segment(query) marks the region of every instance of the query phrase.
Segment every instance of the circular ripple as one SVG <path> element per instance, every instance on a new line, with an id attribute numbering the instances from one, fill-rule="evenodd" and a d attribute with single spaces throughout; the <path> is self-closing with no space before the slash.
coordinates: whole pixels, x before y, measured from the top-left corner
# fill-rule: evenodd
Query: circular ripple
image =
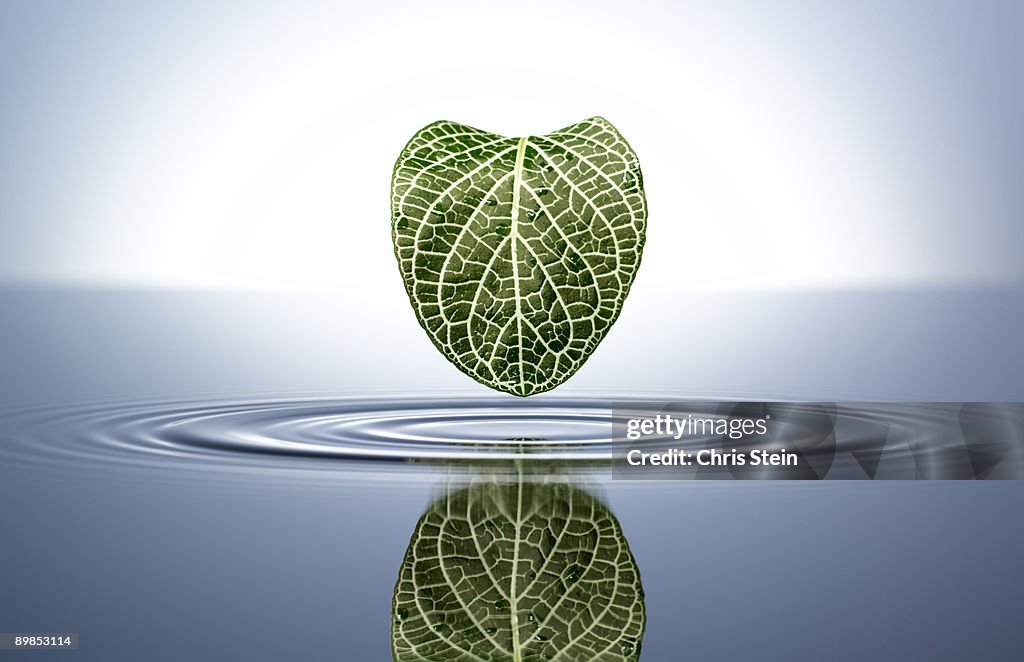
<path id="1" fill-rule="evenodd" d="M 145 465 L 161 471 L 181 467 L 196 471 L 245 472 L 257 467 L 274 471 L 365 471 L 374 464 L 426 466 L 459 463 L 560 463 L 562 469 L 611 466 L 613 405 L 610 397 L 535 397 L 527 400 L 504 397 L 375 397 L 357 397 L 118 402 L 67 406 L 50 405 L 0 413 L 0 460 L 9 463 L 45 464 L 75 472 Z M 774 471 L 770 474 L 729 469 L 737 477 L 822 478 L 831 471 L 835 458 L 845 454 L 875 468 L 884 445 L 886 459 L 907 460 L 895 467 L 907 475 L 952 476 L 981 471 L 983 456 L 1001 458 L 1016 454 L 987 442 L 1001 417 L 958 404 L 921 406 L 892 404 L 844 406 L 838 422 L 835 405 L 804 403 L 703 403 L 691 401 L 672 405 L 678 415 L 743 417 L 769 415 L 775 434 L 750 442 L 712 436 L 691 436 L 672 443 L 693 448 L 754 449 L 759 444 L 799 451 L 803 459 L 797 469 Z M 631 447 L 657 451 L 665 438 L 632 443 Z M 655 398 L 615 400 L 625 412 L 635 405 Z"/>
<path id="2" fill-rule="evenodd" d="M 0 449 L 10 462 L 64 461 L 68 466 L 150 464 L 166 468 L 182 465 L 207 468 L 269 466 L 284 468 L 332 466 L 328 461 L 439 462 L 520 460 L 580 462 L 607 460 L 611 454 L 612 404 L 601 398 L 533 398 L 528 401 L 505 398 L 457 397 L 406 398 L 394 397 L 337 397 L 333 398 L 199 401 L 127 402 L 64 406 L 51 405 L 6 413 L 4 427 L 12 433 Z"/>
<path id="3" fill-rule="evenodd" d="M 246 404 L 220 407 L 212 411 L 170 413 L 152 421 L 148 433 L 179 448 L 219 452 L 321 458 L 389 460 L 474 459 L 485 451 L 490 459 L 528 458 L 539 460 L 564 459 L 595 459 L 610 451 L 611 411 L 608 403 L 585 400 L 562 400 L 541 405 L 509 405 L 508 401 L 459 399 L 455 400 L 339 400 Z"/>

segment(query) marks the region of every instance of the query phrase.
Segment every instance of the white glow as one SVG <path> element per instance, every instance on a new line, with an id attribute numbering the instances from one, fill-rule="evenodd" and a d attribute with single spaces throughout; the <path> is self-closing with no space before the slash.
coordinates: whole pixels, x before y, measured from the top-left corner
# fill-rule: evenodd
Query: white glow
<path id="1" fill-rule="evenodd" d="M 392 163 L 408 136 L 428 122 L 444 117 L 507 134 L 542 133 L 599 113 L 619 126 L 641 157 L 650 208 L 650 234 L 640 279 L 671 288 L 890 286 L 968 277 L 989 278 L 984 264 L 966 265 L 957 273 L 944 266 L 944 246 L 932 245 L 918 233 L 922 208 L 899 190 L 886 146 L 835 99 L 829 69 L 789 47 L 782 36 L 738 19 L 726 5 L 687 10 L 658 5 L 536 3 L 439 5 L 376 2 L 371 10 L 313 5 L 300 11 L 284 3 L 265 13 L 232 16 L 181 43 L 162 65 L 146 69 L 147 85 L 125 80 L 121 117 L 91 175 L 83 178 L 67 205 L 67 213 L 87 216 L 75 232 L 59 238 L 58 272 L 75 279 L 201 287 L 335 287 L 396 278 L 389 237 L 389 181 Z"/>

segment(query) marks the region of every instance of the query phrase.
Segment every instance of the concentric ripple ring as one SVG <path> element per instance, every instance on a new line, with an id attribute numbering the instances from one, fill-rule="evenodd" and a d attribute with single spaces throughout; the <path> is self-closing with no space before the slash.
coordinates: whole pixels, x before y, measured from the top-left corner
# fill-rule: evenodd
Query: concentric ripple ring
<path id="1" fill-rule="evenodd" d="M 146 466 L 158 471 L 181 468 L 202 472 L 304 471 L 366 473 L 373 467 L 424 467 L 516 461 L 536 464 L 557 462 L 564 468 L 611 467 L 614 417 L 626 418 L 632 404 L 652 403 L 653 397 L 627 399 L 593 395 L 536 397 L 526 400 L 503 396 L 434 394 L 417 397 L 376 394 L 344 397 L 212 398 L 201 400 L 146 400 L 64 405 L 55 404 L 0 410 L 0 462 L 50 466 L 76 472 Z M 847 465 L 881 449 L 863 440 L 884 441 L 886 457 L 909 456 L 903 465 L 909 476 L 949 477 L 979 474 L 998 464 L 997 475 L 1015 476 L 1022 463 L 1016 441 L 998 449 L 986 440 L 1001 437 L 1001 416 L 1021 417 L 1020 408 L 990 412 L 983 405 L 954 403 L 928 405 L 864 403 L 850 407 L 809 403 L 774 403 L 790 416 L 784 442 L 801 451 L 804 465 L 822 479 L 844 455 Z M 748 402 L 738 410 L 728 403 L 688 400 L 684 412 L 698 416 L 735 416 L 760 404 Z M 736 440 L 705 436 L 677 440 L 694 448 L 737 445 Z"/>

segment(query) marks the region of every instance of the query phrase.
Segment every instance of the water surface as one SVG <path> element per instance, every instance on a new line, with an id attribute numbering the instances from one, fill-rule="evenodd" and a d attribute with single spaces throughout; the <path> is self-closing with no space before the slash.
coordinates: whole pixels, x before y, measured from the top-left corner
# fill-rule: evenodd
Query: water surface
<path id="1" fill-rule="evenodd" d="M 417 364 L 405 339 L 393 343 L 398 368 L 374 359 L 383 354 L 356 327 L 331 326 L 320 303 L 308 309 L 276 300 L 132 293 L 22 293 L 4 295 L 2 406 L 0 410 L 0 499 L 4 512 L 0 551 L 0 631 L 79 632 L 79 651 L 30 653 L 37 660 L 389 660 L 395 584 L 418 523 L 427 510 L 482 471 L 509 478 L 508 460 L 528 456 L 534 482 L 554 474 L 601 503 L 619 524 L 643 583 L 645 615 L 641 659 L 1011 660 L 1024 610 L 1019 559 L 1024 557 L 1024 532 L 1016 515 L 1024 505 L 1024 489 L 1017 480 L 770 481 L 614 480 L 608 462 L 614 400 L 668 395 L 701 402 L 813 400 L 826 374 L 840 401 L 929 400 L 936 387 L 952 400 L 1020 400 L 1016 319 L 997 306 L 1002 299 L 944 297 L 917 304 L 923 323 L 962 319 L 936 328 L 928 341 L 973 352 L 973 362 L 954 357 L 942 367 L 912 338 L 928 329 L 893 326 L 907 301 L 856 297 L 852 307 L 813 298 L 807 303 L 763 301 L 789 333 L 798 328 L 839 342 L 826 352 L 823 340 L 787 344 L 783 355 L 772 354 L 773 330 L 739 344 L 724 336 L 720 355 L 701 360 L 710 345 L 654 363 L 640 347 L 625 366 L 594 364 L 558 393 L 525 401 L 468 390 L 444 365 Z M 831 449 L 830 471 L 866 473 L 851 444 L 868 431 L 853 418 L 837 419 L 812 448 Z M 981 438 L 964 434 L 931 446 L 957 451 L 910 464 L 941 478 L 999 477 L 975 475 L 967 449 Z M 888 361 L 903 355 L 902 372 L 883 382 L 843 330 L 853 310 L 874 313 L 858 329 Z M 892 440 L 908 448 L 922 438 L 922 421 L 895 408 Z M 705 378 L 717 361 L 743 392 Z M 935 415 L 957 423 L 964 407 L 950 404 Z"/>

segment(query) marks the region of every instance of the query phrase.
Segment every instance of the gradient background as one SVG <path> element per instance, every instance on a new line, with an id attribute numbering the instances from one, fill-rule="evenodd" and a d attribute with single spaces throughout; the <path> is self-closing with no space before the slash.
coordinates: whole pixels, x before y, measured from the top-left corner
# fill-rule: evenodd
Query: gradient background
<path id="1" fill-rule="evenodd" d="M 414 131 L 433 119 L 448 118 L 507 134 L 543 133 L 597 113 L 606 116 L 628 136 L 642 160 L 650 205 L 650 242 L 642 274 L 645 289 L 874 287 L 1015 284 L 1022 281 L 1020 172 L 1023 149 L 1019 29 L 1024 13 L 1019 3 L 899 2 L 518 3 L 514 4 L 381 2 L 366 6 L 342 3 L 176 2 L 4 2 L 0 44 L 0 134 L 3 234 L 0 244 L 0 273 L 8 279 L 100 284 L 254 288 L 320 285 L 340 294 L 372 285 L 393 296 L 394 266 L 388 258 L 389 174 L 398 152 Z"/>
<path id="2" fill-rule="evenodd" d="M 1024 123 L 1024 5 L 1017 2 L 603 2 L 429 3 L 199 2 L 145 3 L 0 0 L 0 394 L 3 406 L 100 398 L 244 392 L 482 389 L 445 362 L 416 324 L 394 263 L 389 230 L 389 183 L 394 159 L 412 132 L 442 117 L 504 134 L 543 133 L 599 113 L 626 135 L 641 158 L 651 216 L 643 264 L 622 316 L 594 356 L 563 389 L 628 394 L 662 388 L 699 397 L 882 400 L 1024 400 Z M 105 476 L 60 479 L 0 465 L 0 493 L 9 529 L 0 534 L 0 631 L 65 630 L 83 633 L 82 659 L 128 659 L 157 642 L 148 659 L 283 659 L 302 641 L 300 659 L 387 659 L 387 602 L 406 540 L 432 491 L 421 486 L 374 494 L 375 517 L 366 517 L 364 487 L 124 485 Z M 1017 482 L 998 486 L 941 485 L 621 488 L 608 493 L 647 580 L 650 622 L 644 660 L 675 660 L 682 641 L 696 659 L 914 659 L 1013 659 L 1013 629 L 1024 617 L 1019 560 L 1024 553 L 1023 490 Z M 780 573 L 740 573 L 753 560 Z M 20 433 L 0 423 L 0 440 Z M 211 622 L 237 637 L 218 639 Z"/>
<path id="3" fill-rule="evenodd" d="M 444 117 L 511 134 L 548 131 L 596 113 L 607 116 L 628 136 L 642 160 L 650 209 L 649 238 L 641 271 L 622 318 L 570 386 L 617 390 L 655 387 L 812 398 L 993 400 L 1024 398 L 1024 358 L 1017 339 L 1024 334 L 1024 193 L 1019 185 L 1024 149 L 1021 25 L 1024 9 L 1014 2 L 790 3 L 464 3 L 201 3 L 9 2 L 0 3 L 0 281 L 7 288 L 72 288 L 74 295 L 7 301 L 8 377 L 22 398 L 42 379 L 45 392 L 56 380 L 32 365 L 63 353 L 70 381 L 87 374 L 95 393 L 238 388 L 239 377 L 260 388 L 473 387 L 433 349 L 414 321 L 395 267 L 389 236 L 389 178 L 394 159 L 409 136 L 427 122 Z M 189 379 L 164 385 L 110 366 L 147 365 L 167 347 Z M 118 302 L 82 289 L 154 293 Z M 168 291 L 205 292 L 188 304 Z M 186 342 L 216 345 L 212 359 Z M 208 309 L 185 316 L 179 306 Z M 54 320 L 65 311 L 75 324 Z"/>

